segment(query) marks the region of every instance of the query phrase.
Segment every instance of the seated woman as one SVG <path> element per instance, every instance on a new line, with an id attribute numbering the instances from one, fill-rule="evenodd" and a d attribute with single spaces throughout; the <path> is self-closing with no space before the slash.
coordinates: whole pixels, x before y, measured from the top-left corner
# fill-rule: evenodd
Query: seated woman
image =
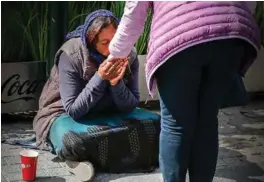
<path id="1" fill-rule="evenodd" d="M 139 102 L 138 73 L 139 65 L 136 52 L 132 51 L 128 59 L 117 59 L 103 62 L 109 54 L 108 46 L 114 35 L 118 24 L 118 20 L 111 12 L 104 10 L 99 10 L 92 13 L 86 18 L 85 23 L 66 36 L 67 40 L 56 53 L 55 58 L 55 63 L 51 71 L 50 77 L 47 81 L 42 92 L 39 103 L 39 110 L 33 122 L 33 126 L 37 137 L 37 145 L 40 147 L 47 142 L 52 146 L 53 150 L 60 158 L 65 159 L 72 172 L 78 176 L 80 180 L 85 181 L 90 179 L 94 173 L 90 163 L 84 161 L 89 161 L 99 169 L 115 172 L 121 172 L 129 170 L 145 170 L 150 168 L 157 164 L 160 123 L 160 116 L 151 112 L 141 109 L 136 108 Z"/>

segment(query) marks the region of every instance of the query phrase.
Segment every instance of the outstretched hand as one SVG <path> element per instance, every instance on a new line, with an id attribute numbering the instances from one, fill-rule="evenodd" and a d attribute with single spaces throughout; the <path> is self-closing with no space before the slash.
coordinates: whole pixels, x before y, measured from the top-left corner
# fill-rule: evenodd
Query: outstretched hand
<path id="1" fill-rule="evenodd" d="M 124 59 L 123 62 L 123 64 L 116 70 L 116 74 L 117 76 L 110 80 L 109 80 L 111 85 L 113 86 L 117 84 L 121 79 L 123 79 L 126 69 L 126 68 L 128 64 L 128 59 Z"/>
<path id="2" fill-rule="evenodd" d="M 112 58 L 112 59 L 105 61 L 99 66 L 98 72 L 99 76 L 100 76 L 105 80 L 109 80 L 110 84 L 113 86 L 117 84 L 119 80 L 121 80 L 123 77 L 125 73 L 126 68 L 128 64 L 128 58 L 123 59 L 117 58 Z"/>

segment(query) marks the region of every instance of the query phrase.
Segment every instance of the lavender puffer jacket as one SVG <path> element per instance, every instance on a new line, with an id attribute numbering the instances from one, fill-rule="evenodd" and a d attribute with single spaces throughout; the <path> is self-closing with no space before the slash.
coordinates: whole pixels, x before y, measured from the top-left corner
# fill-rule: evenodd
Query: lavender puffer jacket
<path id="1" fill-rule="evenodd" d="M 252 15 L 252 8 L 250 8 L 251 2 L 238 1 L 216 2 L 210 2 L 206 1 L 200 2 L 195 1 L 191 2 L 184 1 L 178 2 L 168 2 L 158 1 L 154 2 L 146 1 L 127 1 L 125 8 L 124 13 L 116 34 L 110 44 L 110 57 L 126 57 L 131 50 L 134 44 L 142 32 L 147 14 L 149 8 L 153 8 L 153 15 L 147 56 L 146 73 L 147 85 L 151 96 L 153 96 L 156 86 L 154 74 L 157 69 L 172 56 L 189 47 L 205 42 L 216 40 L 232 38 L 238 38 L 246 41 L 258 52 L 260 48 L 260 34 L 259 29 Z M 244 63 L 248 66 L 250 64 Z"/>

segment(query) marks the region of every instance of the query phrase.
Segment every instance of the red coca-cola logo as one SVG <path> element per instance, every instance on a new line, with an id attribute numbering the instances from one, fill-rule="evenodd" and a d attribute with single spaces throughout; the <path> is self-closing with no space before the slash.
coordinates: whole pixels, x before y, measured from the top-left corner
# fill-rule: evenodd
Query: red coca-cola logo
<path id="1" fill-rule="evenodd" d="M 9 77 L 6 80 L 2 85 L 2 93 L 1 91 L 2 96 L 1 103 L 10 103 L 15 101 L 22 100 L 28 101 L 31 100 L 35 100 L 34 94 L 36 94 L 39 88 L 41 88 L 44 82 L 45 81 L 37 80 L 29 80 L 21 81 L 20 77 L 22 77 L 18 74 L 14 74 Z"/>

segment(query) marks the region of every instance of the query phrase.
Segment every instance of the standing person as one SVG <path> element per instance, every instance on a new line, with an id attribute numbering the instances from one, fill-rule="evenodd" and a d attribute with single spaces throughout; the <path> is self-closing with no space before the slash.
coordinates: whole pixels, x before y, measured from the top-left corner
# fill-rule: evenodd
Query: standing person
<path id="1" fill-rule="evenodd" d="M 159 160 L 161 171 L 165 182 L 184 182 L 188 169 L 190 182 L 211 182 L 214 176 L 218 153 L 218 111 L 231 86 L 243 75 L 252 63 L 260 47 L 260 34 L 249 7 L 250 2 L 175 2 L 128 1 L 125 6 L 124 13 L 116 33 L 110 44 L 110 54 L 108 58 L 123 58 L 127 57 L 132 47 L 142 32 L 149 8 L 153 9 L 153 14 L 148 49 L 146 68 L 146 81 L 151 96 L 153 96 L 157 84 L 160 97 L 161 117 L 160 151 Z"/>

